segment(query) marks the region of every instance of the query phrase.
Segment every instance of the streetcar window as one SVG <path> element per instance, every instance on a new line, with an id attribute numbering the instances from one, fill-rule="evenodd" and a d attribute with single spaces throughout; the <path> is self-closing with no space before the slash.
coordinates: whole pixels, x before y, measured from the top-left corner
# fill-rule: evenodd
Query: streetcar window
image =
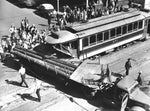
<path id="1" fill-rule="evenodd" d="M 64 43 L 63 45 L 64 47 L 68 47 L 69 45 L 69 43 Z"/>
<path id="2" fill-rule="evenodd" d="M 102 33 L 98 33 L 97 36 L 97 42 L 99 42 L 103 41 L 103 34 Z"/>
<path id="3" fill-rule="evenodd" d="M 122 34 L 126 34 L 127 32 L 127 26 L 125 24 L 122 28 Z"/>
<path id="4" fill-rule="evenodd" d="M 71 44 L 70 44 L 72 49 L 77 49 L 78 47 L 77 41 L 72 41 Z"/>
<path id="5" fill-rule="evenodd" d="M 109 38 L 109 31 L 105 31 L 107 32 L 104 32 L 104 40 L 108 40 Z"/>
<path id="6" fill-rule="evenodd" d="M 133 30 L 137 30 L 138 24 L 138 22 L 134 22 L 133 25 Z"/>
<path id="7" fill-rule="evenodd" d="M 86 38 L 84 38 L 82 42 L 83 46 L 84 47 L 88 46 L 88 37 Z"/>
<path id="8" fill-rule="evenodd" d="M 58 49 L 61 49 L 61 44 L 58 44 L 54 46 Z"/>
<path id="9" fill-rule="evenodd" d="M 96 42 L 96 35 L 92 35 L 90 38 L 90 45 L 94 45 Z"/>
<path id="10" fill-rule="evenodd" d="M 128 32 L 131 32 L 133 28 L 132 25 L 132 23 L 131 23 L 129 24 L 128 25 Z"/>
<path id="11" fill-rule="evenodd" d="M 116 33 L 115 29 L 111 29 L 110 32 L 110 37 L 113 38 L 115 37 L 115 31 Z"/>
<path id="12" fill-rule="evenodd" d="M 121 27 L 117 27 L 116 32 L 117 37 L 118 36 L 121 35 Z"/>
<path id="13" fill-rule="evenodd" d="M 139 26 L 138 27 L 139 29 L 143 27 L 143 21 L 141 21 L 143 20 L 139 21 Z"/>

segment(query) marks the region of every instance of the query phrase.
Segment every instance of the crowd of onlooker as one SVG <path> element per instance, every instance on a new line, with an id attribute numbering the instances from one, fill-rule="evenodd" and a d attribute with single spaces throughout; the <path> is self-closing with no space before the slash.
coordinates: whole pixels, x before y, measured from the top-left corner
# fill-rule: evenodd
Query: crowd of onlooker
<path id="1" fill-rule="evenodd" d="M 36 24 L 30 25 L 27 18 L 25 16 L 25 19 L 22 19 L 21 23 L 21 27 L 17 29 L 14 25 L 11 25 L 10 30 L 9 28 L 10 36 L 8 40 L 10 42 L 9 45 L 13 47 L 17 44 L 24 47 L 24 48 L 29 49 L 30 49 L 41 43 L 45 43 L 46 31 L 47 30 L 40 30 L 42 31 L 37 30 L 36 26 L 34 25 Z"/>
<path id="2" fill-rule="evenodd" d="M 114 13 L 119 12 L 123 10 L 123 6 L 118 5 L 118 0 L 104 0 L 107 2 L 103 3 L 102 0 L 97 0 L 97 2 L 93 2 L 95 1 L 89 3 L 89 5 L 87 9 L 84 7 L 79 7 L 75 6 L 72 8 L 71 9 L 68 5 L 64 6 L 63 5 L 62 13 L 63 13 L 62 17 L 58 17 L 57 19 L 58 21 L 59 26 L 60 24 L 60 28 L 64 28 L 61 26 L 68 24 L 66 23 L 82 22 L 80 21 L 85 22 L 90 19 L 102 16 L 108 15 Z"/>

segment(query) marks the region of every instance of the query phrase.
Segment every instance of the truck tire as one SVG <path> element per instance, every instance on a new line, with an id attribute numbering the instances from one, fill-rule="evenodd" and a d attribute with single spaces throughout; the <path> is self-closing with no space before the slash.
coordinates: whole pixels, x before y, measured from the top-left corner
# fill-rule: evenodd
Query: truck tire
<path id="1" fill-rule="evenodd" d="M 131 107 L 130 111 L 147 111 L 145 109 L 139 106 L 135 106 Z"/>

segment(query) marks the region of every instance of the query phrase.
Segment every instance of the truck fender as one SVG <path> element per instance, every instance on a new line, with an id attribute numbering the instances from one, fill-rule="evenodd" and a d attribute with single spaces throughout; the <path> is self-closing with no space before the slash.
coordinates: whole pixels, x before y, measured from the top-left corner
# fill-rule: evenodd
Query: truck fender
<path id="1" fill-rule="evenodd" d="M 147 111 L 145 109 L 139 106 L 135 106 L 131 107 L 132 108 L 128 111 Z"/>

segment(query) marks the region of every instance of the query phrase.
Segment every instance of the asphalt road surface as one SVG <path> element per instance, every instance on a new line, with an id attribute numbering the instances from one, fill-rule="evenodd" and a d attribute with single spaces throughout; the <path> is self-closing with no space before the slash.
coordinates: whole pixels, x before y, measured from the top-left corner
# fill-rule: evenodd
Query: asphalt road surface
<path id="1" fill-rule="evenodd" d="M 20 24 L 21 20 L 25 18 L 26 16 L 28 19 L 30 24 L 33 25 L 31 24 L 36 24 L 36 27 L 39 29 L 48 28 L 47 26 L 48 24 L 46 19 L 40 17 L 33 12 L 36 10 L 32 9 L 31 9 L 20 6 L 18 2 L 14 2 L 18 0 L 0 0 L 0 38 L 3 35 L 8 35 L 9 33 L 9 29 L 12 24 L 16 26 L 16 27 L 20 27 Z"/>
<path id="2" fill-rule="evenodd" d="M 2 111 L 94 111 L 99 108 L 104 110 L 101 111 L 113 111 L 113 109 L 103 109 L 99 104 L 98 101 L 88 101 L 83 98 L 81 92 L 76 90 L 72 88 L 67 88 L 58 81 L 56 83 L 55 79 L 50 79 L 49 77 L 50 82 L 49 87 L 45 90 L 41 91 L 42 95 L 42 101 L 40 102 L 34 101 L 34 99 L 28 98 L 24 100 L 21 98 L 19 98 L 14 101 L 2 109 Z M 131 71 L 136 73 L 131 75 L 134 77 L 137 76 L 137 72 L 142 69 L 142 73 L 143 81 L 144 81 L 146 85 L 149 80 L 150 82 L 150 72 L 149 68 L 150 64 L 150 50 L 149 43 L 150 45 L 150 40 L 147 41 L 143 42 L 139 42 L 127 48 L 121 50 L 117 52 L 110 54 L 101 57 L 101 64 L 105 64 L 103 65 L 109 64 L 111 71 L 116 72 L 124 73 L 124 64 L 129 57 L 135 59 L 136 61 L 137 62 L 133 61 L 132 62 L 133 67 Z M 26 16 L 28 19 L 30 24 L 35 24 L 38 29 L 46 29 L 48 28 L 47 24 L 47 20 L 38 16 L 34 13 L 35 9 L 22 8 L 17 4 L 19 3 L 10 2 L 14 0 L 0 0 L 0 37 L 4 35 L 8 35 L 9 33 L 9 29 L 11 24 L 13 24 L 17 27 L 21 26 L 20 25 L 21 20 L 25 18 Z M 17 70 L 18 70 L 18 64 L 10 60 L 6 63 L 8 64 L 0 63 L 0 90 L 6 90 L 7 87 L 8 89 L 8 84 L 5 83 L 5 80 L 9 78 L 13 79 L 19 78 Z M 143 90 L 146 94 L 150 96 L 150 92 L 148 86 L 145 90 L 143 87 Z M 9 85 L 9 87 L 17 89 L 16 91 L 20 90 L 21 89 L 17 86 Z M 34 81 L 33 81 L 31 76 L 27 77 L 32 79 L 28 81 L 34 84 Z M 69 101 L 71 96 L 75 101 L 73 102 Z M 34 98 L 37 95 L 33 94 L 32 94 Z M 0 95 L 1 98 L 4 95 Z"/>

